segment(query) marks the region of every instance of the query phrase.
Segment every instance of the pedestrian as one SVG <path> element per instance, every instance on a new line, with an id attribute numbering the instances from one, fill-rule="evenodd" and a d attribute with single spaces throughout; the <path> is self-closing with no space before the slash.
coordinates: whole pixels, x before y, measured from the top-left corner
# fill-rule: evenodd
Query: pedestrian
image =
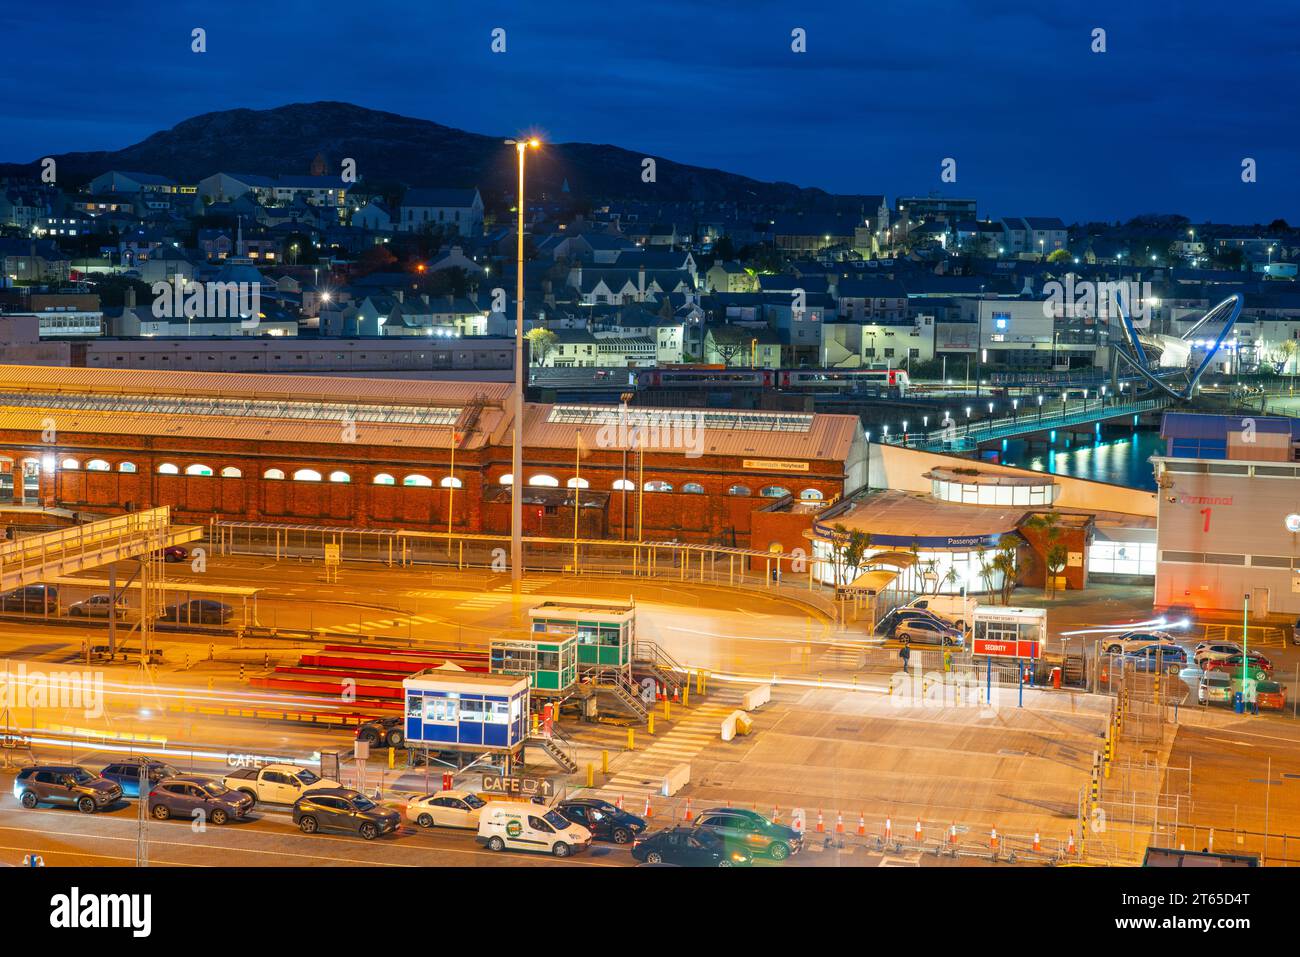
<path id="1" fill-rule="evenodd" d="M 910 650 L 909 645 L 905 643 L 899 651 L 899 656 L 902 661 L 902 670 L 906 673 L 908 669 L 910 654 Z"/>
<path id="2" fill-rule="evenodd" d="M 952 668 L 952 654 L 950 650 L 945 650 L 943 659 L 944 671 L 947 672 L 951 672 Z"/>
<path id="3" fill-rule="evenodd" d="M 1257 684 L 1256 680 L 1252 679 L 1247 679 L 1244 683 L 1244 689 L 1246 708 L 1252 715 L 1258 715 Z"/>

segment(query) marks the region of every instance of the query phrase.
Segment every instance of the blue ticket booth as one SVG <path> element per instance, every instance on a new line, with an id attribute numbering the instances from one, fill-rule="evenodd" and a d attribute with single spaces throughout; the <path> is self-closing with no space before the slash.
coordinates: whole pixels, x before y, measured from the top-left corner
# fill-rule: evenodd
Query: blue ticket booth
<path id="1" fill-rule="evenodd" d="M 528 734 L 529 712 L 529 682 L 526 676 L 516 675 L 426 671 L 403 680 L 405 703 L 405 735 L 410 746 L 452 750 L 498 750 L 513 753 L 523 744 Z"/>

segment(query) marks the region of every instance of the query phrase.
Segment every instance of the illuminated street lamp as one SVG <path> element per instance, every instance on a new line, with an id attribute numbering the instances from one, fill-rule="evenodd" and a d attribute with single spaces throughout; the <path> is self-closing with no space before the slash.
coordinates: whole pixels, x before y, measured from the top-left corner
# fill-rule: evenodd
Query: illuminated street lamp
<path id="1" fill-rule="evenodd" d="M 525 156 L 528 148 L 537 148 L 541 145 L 537 138 L 525 140 L 505 140 L 506 145 L 515 145 L 518 165 L 517 234 L 517 293 L 515 360 L 515 383 L 513 407 L 512 468 L 511 527 L 511 545 L 510 560 L 512 593 L 517 598 L 521 593 L 522 567 L 522 535 L 523 455 L 522 430 L 524 418 L 524 227 L 525 192 Z"/>

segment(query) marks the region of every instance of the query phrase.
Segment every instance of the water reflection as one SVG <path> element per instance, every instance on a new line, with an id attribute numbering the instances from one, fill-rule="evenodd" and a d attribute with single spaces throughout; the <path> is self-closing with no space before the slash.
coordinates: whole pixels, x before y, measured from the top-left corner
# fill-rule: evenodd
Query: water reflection
<path id="1" fill-rule="evenodd" d="M 1140 431 L 1127 438 L 1099 442 L 1073 443 L 1067 446 L 1061 438 L 1047 452 L 1038 443 L 1031 454 L 1025 441 L 1009 441 L 1001 460 L 1004 464 L 1056 474 L 1150 490 L 1155 490 L 1154 476 L 1148 458 L 1164 449 L 1157 431 Z"/>

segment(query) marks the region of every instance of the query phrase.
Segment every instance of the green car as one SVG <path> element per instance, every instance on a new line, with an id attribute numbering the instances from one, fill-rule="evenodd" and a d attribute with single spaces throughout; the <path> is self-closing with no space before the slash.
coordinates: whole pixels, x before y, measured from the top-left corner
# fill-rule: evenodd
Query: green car
<path id="1" fill-rule="evenodd" d="M 695 824 L 696 829 L 709 831 L 721 838 L 728 847 L 743 848 L 753 856 L 764 855 L 774 860 L 783 860 L 802 849 L 803 835 L 789 827 L 775 823 L 752 810 L 736 808 L 710 808 L 700 813 Z"/>

